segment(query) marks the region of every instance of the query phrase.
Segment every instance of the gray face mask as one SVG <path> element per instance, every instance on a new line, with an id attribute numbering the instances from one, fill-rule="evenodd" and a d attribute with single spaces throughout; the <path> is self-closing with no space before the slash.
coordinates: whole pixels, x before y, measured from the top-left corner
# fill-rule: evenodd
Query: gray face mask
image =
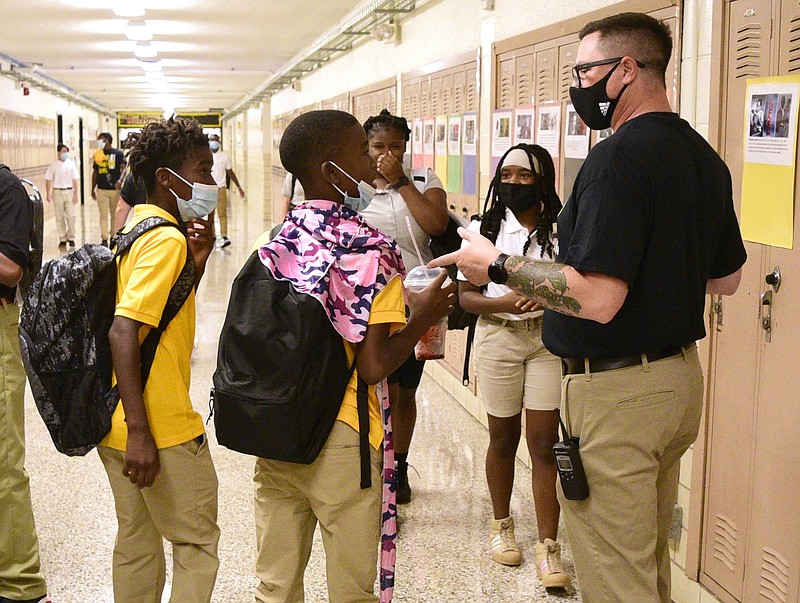
<path id="1" fill-rule="evenodd" d="M 334 184 L 333 185 L 339 193 L 343 195 L 343 204 L 357 212 L 361 212 L 368 207 L 374 196 L 379 193 L 373 186 L 364 181 L 357 181 L 338 165 L 332 161 L 329 162 L 344 174 L 351 180 L 357 183 L 360 196 L 354 198 Z"/>

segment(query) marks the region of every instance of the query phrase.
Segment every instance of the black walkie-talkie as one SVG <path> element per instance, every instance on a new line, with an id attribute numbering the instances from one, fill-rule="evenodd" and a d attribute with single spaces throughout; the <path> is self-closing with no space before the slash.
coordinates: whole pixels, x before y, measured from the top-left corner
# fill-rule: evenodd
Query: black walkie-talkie
<path id="1" fill-rule="evenodd" d="M 559 421 L 562 431 L 563 441 L 557 443 L 553 447 L 557 469 L 565 497 L 570 500 L 583 500 L 589 497 L 589 486 L 579 453 L 579 437 L 570 437 L 559 413 Z"/>

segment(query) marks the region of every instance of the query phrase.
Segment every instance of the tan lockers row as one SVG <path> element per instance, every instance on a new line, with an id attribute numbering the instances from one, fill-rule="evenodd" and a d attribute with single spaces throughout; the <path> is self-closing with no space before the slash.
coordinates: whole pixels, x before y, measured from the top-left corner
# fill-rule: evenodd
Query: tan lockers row
<path id="1" fill-rule="evenodd" d="M 8 111 L 0 111 L 0 163 L 4 163 L 11 167 L 18 176 L 28 178 L 43 186 L 46 167 L 56 156 L 56 129 L 54 120 L 37 118 Z"/>

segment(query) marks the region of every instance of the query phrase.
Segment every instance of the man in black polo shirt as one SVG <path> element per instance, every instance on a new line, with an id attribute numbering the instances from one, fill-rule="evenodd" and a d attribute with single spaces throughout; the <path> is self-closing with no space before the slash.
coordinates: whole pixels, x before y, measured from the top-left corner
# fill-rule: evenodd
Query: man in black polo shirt
<path id="1" fill-rule="evenodd" d="M 455 262 L 471 282 L 480 285 L 490 281 L 501 282 L 546 306 L 543 339 L 549 350 L 563 358 L 562 413 L 572 436 L 577 436 L 590 493 L 586 500 L 568 500 L 559 493 L 584 603 L 670 602 L 670 564 L 668 538 L 677 491 L 680 458 L 697 436 L 702 409 L 703 379 L 695 342 L 705 336 L 704 312 L 705 293 L 734 294 L 746 256 L 733 206 L 731 177 L 726 166 L 705 140 L 671 110 L 666 95 L 664 74 L 673 48 L 668 27 L 645 14 L 627 13 L 590 23 L 581 32 L 570 96 L 579 115 L 592 129 L 614 128 L 615 133 L 592 148 L 575 182 L 572 194 L 558 218 L 559 253 L 555 264 L 501 254 L 489 241 L 472 232 L 461 235 L 471 242 L 464 250 L 433 261 L 432 266 Z"/>
<path id="2" fill-rule="evenodd" d="M 24 418 L 25 373 L 21 360 L 18 333 L 19 309 L 15 302 L 16 288 L 29 262 L 29 247 L 32 224 L 32 213 L 28 195 L 17 177 L 3 165 L 0 169 L 0 326 L 2 333 L 0 340 L 0 446 L 0 554 L 0 602 L 12 601 L 39 602 L 47 601 L 45 580 L 40 567 L 39 547 L 32 510 L 28 475 L 24 467 L 25 448 Z"/>
<path id="3" fill-rule="evenodd" d="M 123 152 L 112 147 L 113 137 L 109 132 L 99 134 L 97 144 L 98 148 L 93 157 L 94 161 L 92 176 L 92 198 L 97 201 L 100 217 L 100 231 L 102 244 L 108 245 L 108 240 L 114 233 L 114 218 L 121 184 L 120 179 L 122 171 L 126 163 Z"/>

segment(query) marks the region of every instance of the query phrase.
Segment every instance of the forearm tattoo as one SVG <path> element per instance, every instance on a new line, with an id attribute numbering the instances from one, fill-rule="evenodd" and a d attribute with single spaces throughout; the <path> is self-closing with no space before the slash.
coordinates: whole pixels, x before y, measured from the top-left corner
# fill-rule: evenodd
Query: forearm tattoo
<path id="1" fill-rule="evenodd" d="M 576 316 L 580 314 L 581 305 L 575 298 L 567 295 L 569 289 L 566 277 L 562 271 L 564 264 L 534 260 L 530 258 L 518 256 L 512 256 L 506 260 L 505 267 L 509 275 L 506 285 L 517 292 L 538 302 L 548 308 L 562 313 Z"/>

